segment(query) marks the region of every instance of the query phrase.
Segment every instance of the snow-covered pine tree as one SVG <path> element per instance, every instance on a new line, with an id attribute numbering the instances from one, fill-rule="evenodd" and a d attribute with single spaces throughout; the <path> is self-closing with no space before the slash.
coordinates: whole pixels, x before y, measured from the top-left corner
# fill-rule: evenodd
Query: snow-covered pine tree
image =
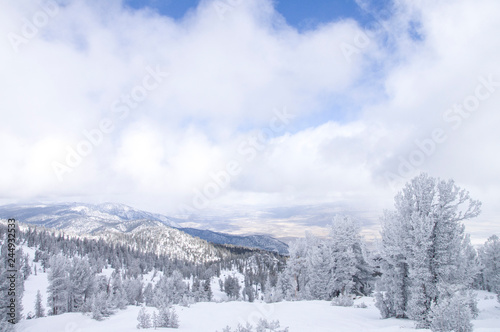
<path id="1" fill-rule="evenodd" d="M 29 254 L 26 254 L 23 258 L 22 269 L 22 271 L 24 278 L 25 281 L 32 272 L 31 266 L 29 264 Z"/>
<path id="2" fill-rule="evenodd" d="M 241 287 L 237 278 L 232 276 L 228 276 L 224 281 L 224 290 L 228 297 L 234 299 L 238 299 L 240 295 L 240 291 Z"/>
<path id="3" fill-rule="evenodd" d="M 457 187 L 452 180 L 447 181 L 437 180 L 424 173 L 411 180 L 395 198 L 395 211 L 385 213 L 382 223 L 382 232 L 381 265 L 382 277 L 379 284 L 379 291 L 385 291 L 377 295 L 377 305 L 384 317 L 408 317 L 417 320 L 417 327 L 430 327 L 429 313 L 432 305 L 437 304 L 443 289 L 466 287 L 465 283 L 471 279 L 471 270 L 462 268 L 466 259 L 464 228 L 461 222 L 477 216 L 480 212 L 480 202 L 471 199 L 466 191 Z"/>
<path id="4" fill-rule="evenodd" d="M 45 309 L 43 305 L 42 296 L 40 290 L 38 290 L 36 295 L 35 306 L 35 317 L 37 318 L 44 317 L 45 315 Z"/>
<path id="5" fill-rule="evenodd" d="M 488 291 L 493 292 L 500 294 L 500 240 L 497 235 L 493 235 L 488 238 L 483 247 L 479 250 L 479 255 L 482 266 L 481 277 L 481 284 L 482 288 Z"/>
<path id="6" fill-rule="evenodd" d="M 132 305 L 137 305 L 144 302 L 144 298 L 142 290 L 143 289 L 143 285 L 142 281 L 136 278 L 132 279 L 128 279 L 124 280 L 123 285 L 127 299 L 127 304 Z"/>
<path id="7" fill-rule="evenodd" d="M 385 211 L 382 220 L 382 236 L 380 252 L 382 256 L 380 269 L 382 272 L 381 278 L 378 283 L 379 292 L 376 293 L 376 305 L 379 309 L 383 318 L 393 317 L 400 318 L 406 317 L 406 309 L 408 301 L 409 285 L 408 271 L 409 269 L 406 259 L 406 254 L 403 231 L 403 226 L 397 216 L 394 212 Z M 385 292 L 381 294 L 380 290 Z"/>
<path id="8" fill-rule="evenodd" d="M 49 286 L 48 287 L 48 302 L 50 310 L 50 315 L 56 315 L 68 312 L 68 288 L 69 278 L 68 273 L 69 263 L 68 259 L 61 254 L 59 254 L 51 257 L 49 261 L 50 269 L 48 275 Z"/>
<path id="9" fill-rule="evenodd" d="M 124 309 L 127 304 L 127 295 L 123 285 L 120 269 L 115 269 L 112 274 L 111 279 L 112 279 L 111 284 L 111 302 L 115 308 L 120 309 Z"/>
<path id="10" fill-rule="evenodd" d="M 82 310 L 87 301 L 89 301 L 91 295 L 94 287 L 94 277 L 88 261 L 86 258 L 82 259 L 76 256 L 72 258 L 69 268 L 68 298 L 68 312 L 77 312 Z M 88 310 L 91 306 L 87 306 Z"/>
<path id="11" fill-rule="evenodd" d="M 367 265 L 362 258 L 362 256 L 356 257 L 355 250 L 359 251 L 359 255 L 361 255 L 361 242 L 359 234 L 360 230 L 359 226 L 350 216 L 341 216 L 337 215 L 334 219 L 330 230 L 329 247 L 331 248 L 332 266 L 332 277 L 329 283 L 329 297 L 342 295 L 346 295 L 350 294 L 354 286 L 354 280 L 358 270 L 358 265 L 364 264 Z"/>
<path id="12" fill-rule="evenodd" d="M 179 319 L 177 314 L 174 308 L 171 308 L 170 313 L 170 326 L 168 327 L 174 328 L 178 328 L 179 326 Z"/>
<path id="13" fill-rule="evenodd" d="M 91 317 L 96 320 L 100 320 L 113 314 L 112 305 L 107 293 L 103 290 L 99 290 L 91 296 Z"/>
<path id="14" fill-rule="evenodd" d="M 433 303 L 429 317 L 430 319 L 430 329 L 434 332 L 473 332 L 473 326 L 471 323 L 472 315 L 469 307 L 462 296 L 454 295 L 454 297 L 442 299 L 437 305 Z"/>
<path id="15" fill-rule="evenodd" d="M 289 249 L 289 258 L 287 261 L 286 267 L 278 279 L 279 287 L 285 299 L 303 299 L 306 295 L 306 286 L 308 278 L 307 263 L 308 238 L 312 241 L 313 237 L 310 235 L 306 234 L 306 238 L 300 238 L 291 243 Z"/>
<path id="16" fill-rule="evenodd" d="M 160 327 L 159 324 L 158 316 L 156 312 L 157 311 L 153 311 L 152 318 L 151 317 L 152 326 L 155 330 L 158 327 Z"/>
<path id="17" fill-rule="evenodd" d="M 148 283 L 144 290 L 144 294 L 143 295 L 146 306 L 153 306 L 154 302 L 153 301 L 154 295 L 153 291 L 153 287 L 152 283 Z"/>
<path id="18" fill-rule="evenodd" d="M 307 284 L 307 297 L 310 299 L 314 299 L 327 300 L 333 296 L 334 288 L 333 276 L 334 266 L 334 253 L 329 243 L 315 238 L 314 241 L 307 242 L 310 246 L 307 251 L 307 269 L 308 273 Z"/>
<path id="19" fill-rule="evenodd" d="M 147 312 L 145 307 L 143 305 L 140 310 L 137 317 L 138 323 L 137 328 L 140 329 L 146 329 L 151 327 L 151 317 L 149 313 Z"/>
<path id="20" fill-rule="evenodd" d="M 153 303 L 157 307 L 167 306 L 171 304 L 176 304 L 180 303 L 187 291 L 187 287 L 183 280 L 182 274 L 178 270 L 174 270 L 171 276 L 162 276 L 155 286 L 154 288 Z"/>

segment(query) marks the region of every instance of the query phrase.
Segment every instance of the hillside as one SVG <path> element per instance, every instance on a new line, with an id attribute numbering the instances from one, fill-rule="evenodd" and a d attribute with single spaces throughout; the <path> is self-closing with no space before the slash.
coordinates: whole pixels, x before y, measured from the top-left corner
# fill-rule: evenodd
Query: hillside
<path id="1" fill-rule="evenodd" d="M 165 216 L 135 209 L 126 205 L 117 203 L 90 204 L 82 203 L 61 203 L 57 204 L 15 204 L 0 206 L 0 219 L 15 218 L 24 223 L 73 232 L 77 234 L 88 234 L 97 233 L 104 230 L 111 230 L 121 232 L 129 232 L 142 225 L 155 226 L 165 225 L 174 227 L 178 226 L 175 222 Z"/>
<path id="2" fill-rule="evenodd" d="M 252 248 L 257 248 L 269 251 L 276 252 L 280 254 L 287 255 L 288 253 L 288 245 L 283 242 L 266 235 L 253 235 L 243 236 L 226 234 L 207 230 L 203 230 L 192 228 L 179 228 L 184 232 L 216 244 L 228 244 Z"/>
<path id="3" fill-rule="evenodd" d="M 84 203 L 61 203 L 57 204 L 15 204 L 0 206 L 0 219 L 15 218 L 23 224 L 35 225 L 63 231 L 67 233 L 81 235 L 92 235 L 119 238 L 118 234 L 132 234 L 133 238 L 144 236 L 144 229 L 156 228 L 156 232 L 150 232 L 153 238 L 157 234 L 164 234 L 166 238 L 163 243 L 175 241 L 174 237 L 185 238 L 181 233 L 186 233 L 203 240 L 217 244 L 232 245 L 259 249 L 276 252 L 282 254 L 288 254 L 288 245 L 267 235 L 257 235 L 241 236 L 190 228 L 181 228 L 172 218 L 159 214 L 138 210 L 126 205 L 117 203 L 90 204 Z M 180 231 L 175 232 L 174 227 Z"/>

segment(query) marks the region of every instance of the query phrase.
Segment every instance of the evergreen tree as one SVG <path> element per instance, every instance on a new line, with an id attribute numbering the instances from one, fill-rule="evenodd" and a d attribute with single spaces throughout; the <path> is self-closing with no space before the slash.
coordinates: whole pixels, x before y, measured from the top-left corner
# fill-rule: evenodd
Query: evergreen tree
<path id="1" fill-rule="evenodd" d="M 329 297 L 334 296 L 350 294 L 355 285 L 354 279 L 358 273 L 358 266 L 367 265 L 362 258 L 361 249 L 361 240 L 359 234 L 360 230 L 359 226 L 351 217 L 345 216 L 336 216 L 331 227 L 329 240 L 330 242 L 329 246 L 331 251 L 332 277 L 329 281 L 328 292 Z M 363 279 L 358 276 L 357 280 Z M 359 251 L 357 256 L 355 251 Z M 357 288 L 361 289 L 362 285 Z"/>
<path id="2" fill-rule="evenodd" d="M 241 287 L 239 283 L 238 278 L 230 276 L 228 276 L 224 281 L 224 290 L 225 292 L 229 298 L 238 299 L 240 295 L 240 291 Z"/>
<path id="3" fill-rule="evenodd" d="M 68 270 L 69 263 L 66 257 L 65 257 L 60 254 L 51 257 L 49 261 L 50 266 L 50 270 L 48 274 L 48 279 L 49 283 L 48 290 L 48 301 L 51 315 L 56 315 L 68 312 L 68 285 L 69 281 Z"/>
<path id="4" fill-rule="evenodd" d="M 91 314 L 92 318 L 96 320 L 100 320 L 113 314 L 112 306 L 111 302 L 108 297 L 108 295 L 104 290 L 100 290 L 92 295 L 91 302 Z"/>
<path id="5" fill-rule="evenodd" d="M 385 213 L 382 228 L 382 246 L 381 255 L 383 260 L 381 265 L 382 275 L 378 288 L 386 293 L 377 295 L 377 305 L 384 317 L 408 317 L 417 321 L 417 327 L 425 328 L 430 326 L 429 315 L 432 305 L 437 304 L 441 294 L 449 289 L 466 288 L 473 278 L 471 269 L 463 269 L 467 260 L 467 244 L 462 221 L 475 217 L 480 213 L 480 202 L 471 199 L 466 191 L 456 186 L 452 180 L 448 181 L 435 180 L 424 173 L 410 181 L 395 198 L 395 211 Z"/>
<path id="6" fill-rule="evenodd" d="M 307 281 L 307 298 L 314 299 L 327 300 L 333 296 L 334 289 L 334 261 L 332 249 L 326 241 L 320 241 L 319 239 L 315 239 L 315 243 L 310 243 L 311 247 L 307 251 L 307 271 L 309 271 Z"/>
<path id="7" fill-rule="evenodd" d="M 74 312 L 81 311 L 91 295 L 94 287 L 94 282 L 93 274 L 87 259 L 82 259 L 78 257 L 73 257 L 71 266 L 69 266 L 68 301 L 68 312 Z"/>
<path id="8" fill-rule="evenodd" d="M 112 273 L 111 290 L 111 303 L 113 304 L 114 308 L 123 309 L 127 306 L 127 295 L 125 290 L 123 284 L 120 271 L 117 269 Z"/>
<path id="9" fill-rule="evenodd" d="M 493 292 L 500 294 L 500 240 L 498 236 L 492 235 L 488 239 L 480 250 L 480 254 L 479 255 L 482 266 L 481 276 L 482 278 L 481 284 L 482 288 L 488 291 Z"/>
<path id="10" fill-rule="evenodd" d="M 313 237 L 306 233 L 306 238 L 302 239 L 297 239 L 296 241 L 292 242 L 289 248 L 289 258 L 285 269 L 279 279 L 280 289 L 284 298 L 288 300 L 293 299 L 301 299 L 306 297 L 306 286 L 308 278 L 307 261 L 307 255 L 308 241 L 310 242 L 315 241 Z"/>
<path id="11" fill-rule="evenodd" d="M 152 318 L 152 326 L 155 330 L 158 327 L 160 327 L 159 323 L 158 314 L 157 316 L 156 311 L 153 311 Z"/>
<path id="12" fill-rule="evenodd" d="M 31 267 L 29 264 L 29 254 L 26 254 L 23 259 L 22 268 L 22 272 L 25 280 L 28 278 L 31 273 L 32 272 Z"/>
<path id="13" fill-rule="evenodd" d="M 144 294 L 143 295 L 146 306 L 151 306 L 155 303 L 153 302 L 154 296 L 153 287 L 152 283 L 148 283 L 144 290 Z"/>
<path id="14" fill-rule="evenodd" d="M 38 290 L 36 295 L 35 306 L 35 317 L 37 318 L 44 317 L 45 315 L 45 308 L 43 307 L 42 300 L 42 296 L 40 290 Z"/>
<path id="15" fill-rule="evenodd" d="M 140 310 L 137 318 L 138 322 L 137 328 L 139 329 L 144 328 L 142 329 L 146 329 L 151 327 L 151 317 L 149 313 L 147 313 L 146 308 L 143 306 Z"/>
<path id="16" fill-rule="evenodd" d="M 430 314 L 430 327 L 433 332 L 473 332 L 473 326 L 471 323 L 472 315 L 469 307 L 460 296 L 454 296 L 451 298 L 442 299 L 437 305 L 433 304 Z"/>

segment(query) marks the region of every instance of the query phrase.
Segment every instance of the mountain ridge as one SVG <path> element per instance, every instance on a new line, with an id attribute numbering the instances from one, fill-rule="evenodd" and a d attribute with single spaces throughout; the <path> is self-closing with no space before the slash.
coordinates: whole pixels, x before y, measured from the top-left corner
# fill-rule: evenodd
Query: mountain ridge
<path id="1" fill-rule="evenodd" d="M 181 230 L 193 236 L 195 236 L 210 242 L 220 244 L 228 244 L 252 248 L 256 248 L 275 252 L 286 255 L 288 254 L 288 246 L 287 244 L 268 235 L 233 235 L 204 229 L 188 228 L 178 228 Z"/>
<path id="2" fill-rule="evenodd" d="M 202 229 L 181 227 L 174 219 L 160 214 L 139 210 L 121 203 L 108 203 L 96 204 L 72 202 L 44 204 L 37 203 L 29 204 L 12 204 L 0 206 L 0 218 L 14 218 L 28 225 L 41 226 L 81 235 L 97 235 L 106 236 L 106 233 L 129 234 L 142 229 L 151 227 L 160 229 L 167 228 L 173 228 L 190 235 L 212 243 L 240 246 L 276 252 L 280 254 L 288 254 L 288 245 L 268 235 L 234 235 Z"/>

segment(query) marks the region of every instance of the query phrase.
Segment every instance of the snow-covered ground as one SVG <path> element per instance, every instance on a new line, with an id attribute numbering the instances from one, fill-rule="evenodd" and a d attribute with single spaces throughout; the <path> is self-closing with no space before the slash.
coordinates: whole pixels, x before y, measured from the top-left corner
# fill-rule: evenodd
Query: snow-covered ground
<path id="1" fill-rule="evenodd" d="M 247 321 L 254 325 L 261 318 L 280 321 L 281 327 L 289 327 L 290 332 L 363 331 L 392 332 L 415 331 L 413 322 L 408 320 L 392 319 L 381 319 L 378 311 L 374 306 L 373 298 L 366 297 L 355 301 L 357 303 L 364 302 L 368 307 L 364 309 L 351 307 L 334 307 L 325 301 L 282 302 L 273 304 L 241 302 L 205 303 L 198 303 L 187 307 L 175 306 L 180 322 L 179 332 L 210 332 L 221 331 L 227 324 L 234 329 L 240 322 L 243 326 Z M 53 332 L 57 331 L 72 332 L 87 332 L 136 331 L 137 317 L 140 307 L 130 306 L 126 309 L 118 312 L 107 319 L 99 322 L 79 313 L 75 313 L 22 321 L 18 326 L 18 331 L 27 332 Z M 479 292 L 480 307 L 481 311 L 479 318 L 474 321 L 475 331 L 486 332 L 500 331 L 500 304 L 494 299 L 489 298 L 494 294 Z M 147 309 L 152 312 L 152 308 Z"/>
<path id="2" fill-rule="evenodd" d="M 413 322 L 409 320 L 391 319 L 380 319 L 379 311 L 374 305 L 374 298 L 366 297 L 355 300 L 355 304 L 365 303 L 368 308 L 344 307 L 334 307 L 327 301 L 310 301 L 284 302 L 269 304 L 258 302 L 251 303 L 239 301 L 227 302 L 227 295 L 219 290 L 219 278 L 213 278 L 211 284 L 215 302 L 196 303 L 189 307 L 175 306 L 179 319 L 180 326 L 176 331 L 203 332 L 221 332 L 224 327 L 228 325 L 234 330 L 239 323 L 244 325 L 248 322 L 255 326 L 260 318 L 270 320 L 279 320 L 282 328 L 289 327 L 289 332 L 354 331 L 400 332 L 407 331 L 415 331 Z M 103 321 L 96 321 L 80 313 L 67 313 L 61 315 L 21 321 L 17 326 L 17 331 L 28 332 L 118 332 L 137 331 L 137 318 L 140 307 L 130 306 Z M 478 296 L 480 313 L 478 319 L 473 321 L 476 332 L 500 332 L 500 303 L 497 302 L 495 294 L 478 290 Z M 39 263 L 37 263 L 37 275 L 31 274 L 25 282 L 25 292 L 23 298 L 24 314 L 25 318 L 28 312 L 34 312 L 34 306 L 37 290 L 41 291 L 44 305 L 46 308 L 47 273 L 43 273 Z M 224 280 L 229 275 L 237 277 L 243 287 L 243 275 L 235 271 L 222 270 L 220 279 Z M 158 272 L 153 280 L 153 271 L 144 276 L 145 281 L 155 283 L 162 274 Z M 29 253 L 31 261 L 34 257 L 34 249 L 23 247 L 23 252 Z M 109 277 L 114 269 L 104 269 L 102 274 Z M 147 308 L 149 313 L 153 313 L 153 308 Z"/>

